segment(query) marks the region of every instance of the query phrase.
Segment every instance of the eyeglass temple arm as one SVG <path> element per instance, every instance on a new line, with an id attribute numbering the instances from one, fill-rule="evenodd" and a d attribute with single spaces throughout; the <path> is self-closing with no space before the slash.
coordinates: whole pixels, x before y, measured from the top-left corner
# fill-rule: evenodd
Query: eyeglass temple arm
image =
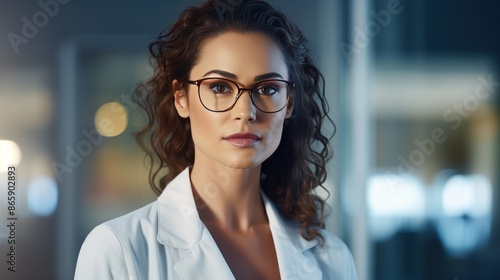
<path id="1" fill-rule="evenodd" d="M 187 80 L 186 83 L 191 84 L 198 85 L 201 83 L 199 81 L 195 81 Z"/>

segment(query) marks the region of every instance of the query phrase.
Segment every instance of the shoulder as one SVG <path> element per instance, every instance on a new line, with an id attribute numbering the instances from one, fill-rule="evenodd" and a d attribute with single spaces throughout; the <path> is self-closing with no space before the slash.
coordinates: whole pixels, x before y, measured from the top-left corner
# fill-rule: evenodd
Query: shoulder
<path id="1" fill-rule="evenodd" d="M 315 246 L 314 253 L 320 265 L 324 267 L 323 271 L 329 271 L 331 274 L 328 279 L 346 279 L 353 280 L 357 279 L 357 275 L 356 270 L 351 252 L 347 246 L 342 240 L 332 233 L 323 229 L 319 231 L 324 238 L 324 242 Z"/>
<path id="2" fill-rule="evenodd" d="M 128 279 L 127 275 L 126 264 L 122 246 L 120 241 L 113 230 L 104 224 L 101 224 L 93 229 L 88 235 L 81 248 L 79 254 L 75 274 L 75 280 L 86 279 Z"/>
<path id="3" fill-rule="evenodd" d="M 112 220 L 108 221 L 97 226 L 88 234 L 82 245 L 79 253 L 75 275 L 75 279 L 129 279 L 130 271 L 127 270 L 134 261 L 128 258 L 132 256 L 143 253 L 145 244 L 156 241 L 157 207 L 155 201 L 137 210 Z"/>
<path id="4" fill-rule="evenodd" d="M 137 235 L 147 235 L 153 233 L 152 230 L 157 227 L 158 204 L 157 200 L 136 210 L 119 217 L 106 222 L 101 225 L 106 226 L 116 234 L 118 238 L 122 238 Z"/>
<path id="5" fill-rule="evenodd" d="M 340 253 L 350 253 L 350 251 L 346 244 L 338 237 L 334 234 L 331 232 L 321 228 L 320 232 L 324 239 L 324 243 L 319 245 L 319 247 L 323 249 L 327 249 L 331 252 Z"/>

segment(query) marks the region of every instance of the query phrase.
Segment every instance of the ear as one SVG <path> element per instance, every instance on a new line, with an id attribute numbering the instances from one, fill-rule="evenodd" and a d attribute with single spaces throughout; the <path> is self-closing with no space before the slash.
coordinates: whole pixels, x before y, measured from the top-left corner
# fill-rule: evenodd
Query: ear
<path id="1" fill-rule="evenodd" d="M 290 118 L 293 112 L 294 104 L 294 100 L 293 95 L 290 95 L 287 105 L 286 110 L 285 120 L 286 119 Z"/>
<path id="2" fill-rule="evenodd" d="M 188 99 L 187 94 L 185 90 L 182 86 L 180 82 L 176 80 L 172 80 L 172 87 L 174 94 L 174 101 L 175 107 L 179 116 L 183 118 L 188 118 L 189 116 L 189 112 Z"/>

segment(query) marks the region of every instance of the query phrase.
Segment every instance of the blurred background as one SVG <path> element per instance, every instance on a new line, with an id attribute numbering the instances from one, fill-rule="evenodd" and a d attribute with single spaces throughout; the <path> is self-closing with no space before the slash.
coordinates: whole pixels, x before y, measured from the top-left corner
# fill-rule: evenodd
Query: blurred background
<path id="1" fill-rule="evenodd" d="M 313 1 L 271 0 L 273 4 L 290 17 L 309 38 L 312 55 L 325 75 L 332 116 L 338 128 L 333 141 L 335 155 L 329 166 L 330 205 L 333 211 L 326 227 L 343 239 L 353 252 L 360 279 L 500 279 L 499 191 L 499 76 L 500 38 L 497 34 L 500 3 L 495 1 L 393 0 L 317 0 Z M 150 74 L 147 46 L 162 29 L 170 25 L 183 9 L 202 0 L 137 1 L 53 0 L 27 1 L 0 0 L 0 219 L 1 279 L 72 279 L 79 248 L 88 232 L 98 224 L 145 205 L 157 198 L 148 186 L 142 153 L 131 135 L 142 124 L 142 115 L 129 96 L 133 88 Z M 9 248 L 7 168 L 16 165 L 16 273 L 8 271 Z"/>

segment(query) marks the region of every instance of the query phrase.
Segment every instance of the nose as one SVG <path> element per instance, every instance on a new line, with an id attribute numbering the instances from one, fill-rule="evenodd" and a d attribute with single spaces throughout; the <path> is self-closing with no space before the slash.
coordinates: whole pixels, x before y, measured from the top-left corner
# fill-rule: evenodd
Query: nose
<path id="1" fill-rule="evenodd" d="M 233 113 L 235 121 L 236 120 L 241 120 L 247 122 L 251 122 L 255 121 L 256 117 L 256 113 L 257 109 L 253 103 L 251 99 L 250 90 L 244 89 L 243 89 L 234 106 L 231 111 Z"/>

